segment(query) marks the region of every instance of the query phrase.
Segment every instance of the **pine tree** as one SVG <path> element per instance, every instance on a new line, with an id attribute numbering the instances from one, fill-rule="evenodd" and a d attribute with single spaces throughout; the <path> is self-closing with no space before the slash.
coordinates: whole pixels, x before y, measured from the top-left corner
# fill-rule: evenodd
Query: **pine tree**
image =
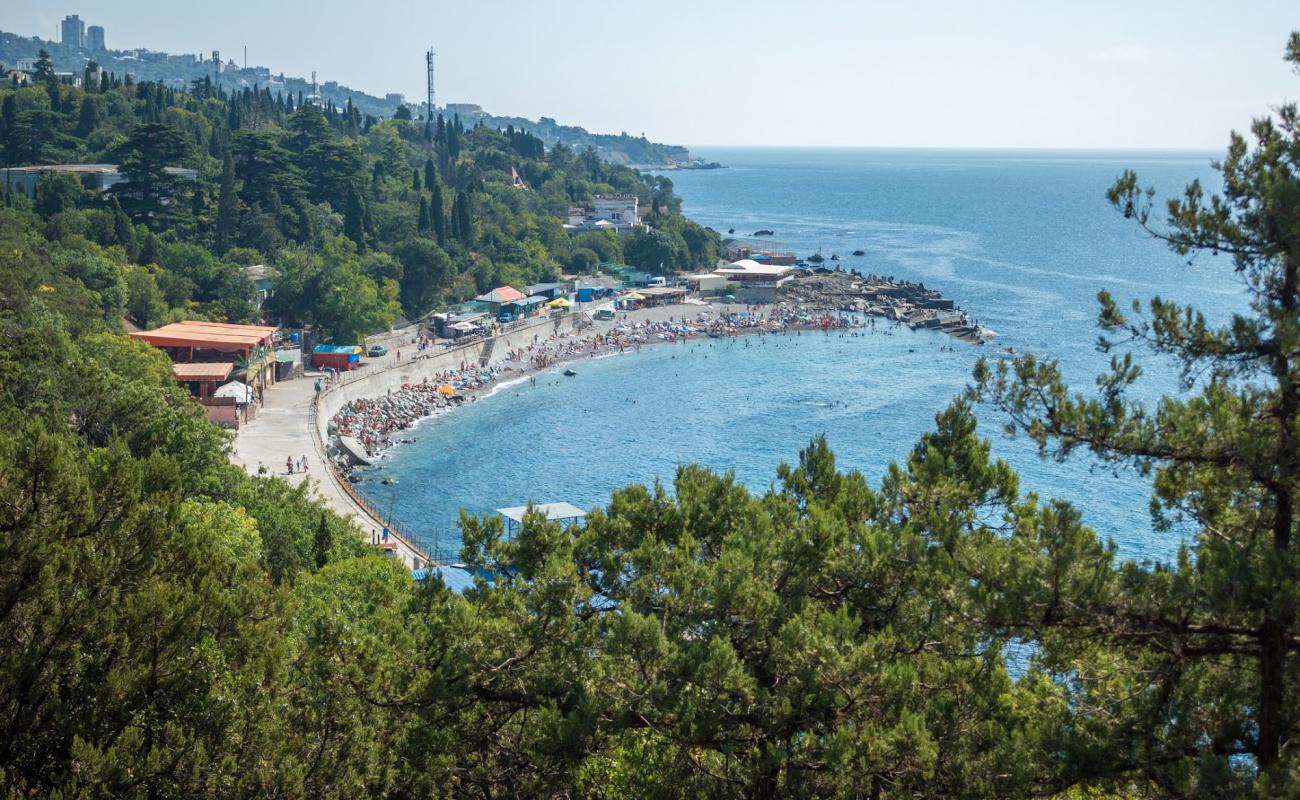
<path id="1" fill-rule="evenodd" d="M 1152 512 L 1161 526 L 1184 520 L 1196 527 L 1195 541 L 1174 562 L 1151 570 L 1129 565 L 1121 594 L 1091 605 L 1061 597 L 1053 620 L 1069 632 L 1056 648 L 1089 647 L 1128 658 L 1114 663 L 1112 674 L 1130 674 L 1135 685 L 1100 685 L 1084 679 L 1075 691 L 1106 712 L 1108 736 L 1096 743 L 1095 763 L 1131 762 L 1170 796 L 1216 793 L 1193 782 L 1240 774 L 1277 782 L 1259 796 L 1281 796 L 1284 781 L 1296 777 L 1296 737 L 1300 729 L 1300 609 L 1297 599 L 1300 554 L 1294 544 L 1300 512 L 1300 198 L 1300 107 L 1290 102 L 1251 125 L 1252 142 L 1236 132 L 1222 163 L 1223 196 L 1208 196 L 1198 180 L 1168 202 L 1163 225 L 1154 216 L 1154 189 L 1141 186 L 1133 172 L 1125 172 L 1108 193 L 1115 208 L 1181 256 L 1198 257 L 1198 269 L 1218 255 L 1230 257 L 1234 281 L 1243 287 L 1251 302 L 1217 326 L 1200 311 L 1158 297 L 1129 309 L 1104 291 L 1099 296 L 1100 347 L 1113 354 L 1110 373 L 1098 378 L 1098 397 L 1070 393 L 1056 362 L 1029 355 L 976 368 L 977 393 L 1002 408 L 1045 454 L 1061 458 L 1082 446 L 1103 460 L 1154 476 Z M 1143 372 L 1130 350 L 1146 350 L 1178 367 L 1186 389 L 1151 406 L 1128 397 Z M 1299 32 L 1292 34 L 1286 57 L 1300 73 Z"/>

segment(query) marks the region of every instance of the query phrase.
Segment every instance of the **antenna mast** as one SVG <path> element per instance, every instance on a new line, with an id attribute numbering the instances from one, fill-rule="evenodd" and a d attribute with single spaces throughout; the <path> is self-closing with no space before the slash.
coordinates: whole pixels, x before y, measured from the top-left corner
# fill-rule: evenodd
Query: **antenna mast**
<path id="1" fill-rule="evenodd" d="M 435 102 L 435 70 L 434 65 L 435 53 L 431 46 L 426 54 L 427 72 L 427 103 L 428 109 L 426 119 L 432 120 L 434 116 Z"/>

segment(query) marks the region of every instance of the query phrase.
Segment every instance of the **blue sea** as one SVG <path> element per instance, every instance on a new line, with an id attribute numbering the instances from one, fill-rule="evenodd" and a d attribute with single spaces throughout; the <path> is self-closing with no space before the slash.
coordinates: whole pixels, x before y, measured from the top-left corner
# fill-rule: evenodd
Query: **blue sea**
<path id="1" fill-rule="evenodd" d="M 1126 167 L 1166 196 L 1195 178 L 1215 187 L 1212 153 L 711 149 L 695 154 L 727 165 L 724 170 L 670 173 L 688 216 L 725 234 L 771 229 L 774 240 L 802 254 L 840 254 L 846 267 L 913 280 L 939 290 L 1000 335 L 990 346 L 970 346 L 938 333 L 907 331 L 856 338 L 816 334 L 663 347 L 578 364 L 576 379 L 553 374 L 504 389 L 451 415 L 426 421 L 360 486 L 370 499 L 447 556 L 459 549 L 458 511 L 480 514 L 530 501 L 602 505 L 614 489 L 632 483 L 671 482 L 677 466 L 691 462 L 729 471 L 756 493 L 772 485 L 778 463 L 791 462 L 814 435 L 826 434 L 840 465 L 878 480 L 891 461 L 902 461 L 941 410 L 968 384 L 974 361 L 1013 349 L 1058 359 L 1067 378 L 1086 392 L 1109 359 L 1096 350 L 1096 292 L 1106 288 L 1124 301 L 1159 296 L 1200 306 L 1215 321 L 1245 307 L 1244 293 L 1227 259 L 1207 257 L 1189 263 L 1145 235 L 1111 208 L 1103 193 Z M 1155 531 L 1149 513 L 1150 480 L 1079 456 L 1063 463 L 1040 459 L 1031 443 L 1004 435 L 996 411 L 981 408 L 982 432 L 1021 475 L 1021 490 L 1072 501 L 1095 530 L 1116 542 L 1123 557 L 1171 559 L 1187 530 Z M 1153 361 L 1137 393 L 1146 399 L 1180 390 L 1173 366 Z M 397 479 L 390 487 L 375 480 L 384 474 Z"/>

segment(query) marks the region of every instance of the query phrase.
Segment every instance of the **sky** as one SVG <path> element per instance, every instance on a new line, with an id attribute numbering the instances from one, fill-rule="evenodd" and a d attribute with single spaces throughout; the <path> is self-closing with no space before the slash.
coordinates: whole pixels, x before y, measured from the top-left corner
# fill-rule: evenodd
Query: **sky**
<path id="1" fill-rule="evenodd" d="M 472 102 L 500 115 L 547 116 L 597 132 L 640 134 L 675 145 L 1223 149 L 1229 130 L 1246 130 L 1251 118 L 1300 95 L 1300 79 L 1281 59 L 1288 33 L 1300 25 L 1298 0 L 1141 0 L 893 0 L 725 0 L 660 0 L 656 2 L 548 3 L 531 0 L 364 0 L 224 0 L 214 3 L 174 0 L 2 0 L 0 30 L 55 39 L 58 21 L 71 12 L 105 28 L 109 48 L 145 47 L 176 53 L 219 51 L 238 60 L 247 45 L 249 62 L 292 76 L 318 76 L 373 94 L 404 92 L 410 100 L 424 97 L 424 53 L 431 45 L 437 53 L 437 102 Z"/>

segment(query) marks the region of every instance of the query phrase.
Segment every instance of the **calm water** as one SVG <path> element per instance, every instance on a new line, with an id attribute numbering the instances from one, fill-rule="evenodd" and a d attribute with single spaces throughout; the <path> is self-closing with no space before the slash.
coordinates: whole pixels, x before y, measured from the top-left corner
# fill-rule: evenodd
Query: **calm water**
<path id="1" fill-rule="evenodd" d="M 801 253 L 841 254 L 847 267 L 917 280 L 940 290 L 1001 336 L 982 349 L 927 331 L 855 338 L 818 335 L 668 347 L 580 364 L 577 379 L 548 375 L 416 428 L 415 443 L 397 448 L 379 469 L 398 479 L 397 485 L 361 484 L 374 502 L 448 551 L 458 549 L 457 509 L 483 514 L 502 506 L 565 500 L 588 508 L 603 503 L 613 489 L 634 482 L 670 481 L 678 464 L 693 462 L 731 471 L 755 492 L 770 486 L 778 463 L 792 460 L 813 435 L 825 432 L 842 466 L 878 478 L 891 460 L 902 460 L 939 411 L 965 386 L 976 358 L 1009 347 L 1056 357 L 1075 386 L 1086 390 L 1107 359 L 1095 351 L 1095 293 L 1105 287 L 1124 300 L 1155 295 L 1200 305 L 1215 319 L 1245 305 L 1228 261 L 1206 258 L 1190 266 L 1120 218 L 1104 199 L 1104 191 L 1126 166 L 1163 192 L 1174 192 L 1197 176 L 1214 187 L 1209 154 L 947 152 L 712 149 L 698 154 L 728 164 L 726 170 L 672 174 L 689 216 L 724 233 L 773 229 L 774 239 Z M 982 410 L 983 432 L 1022 475 L 1022 489 L 1075 502 L 1089 524 L 1135 558 L 1169 558 L 1182 534 L 1153 532 L 1148 511 L 1149 485 L 1131 473 L 1114 474 L 1082 457 L 1063 464 L 1040 460 L 1028 442 L 1003 437 L 993 411 Z M 1140 389 L 1147 397 L 1176 388 L 1171 370 L 1153 369 Z"/>

